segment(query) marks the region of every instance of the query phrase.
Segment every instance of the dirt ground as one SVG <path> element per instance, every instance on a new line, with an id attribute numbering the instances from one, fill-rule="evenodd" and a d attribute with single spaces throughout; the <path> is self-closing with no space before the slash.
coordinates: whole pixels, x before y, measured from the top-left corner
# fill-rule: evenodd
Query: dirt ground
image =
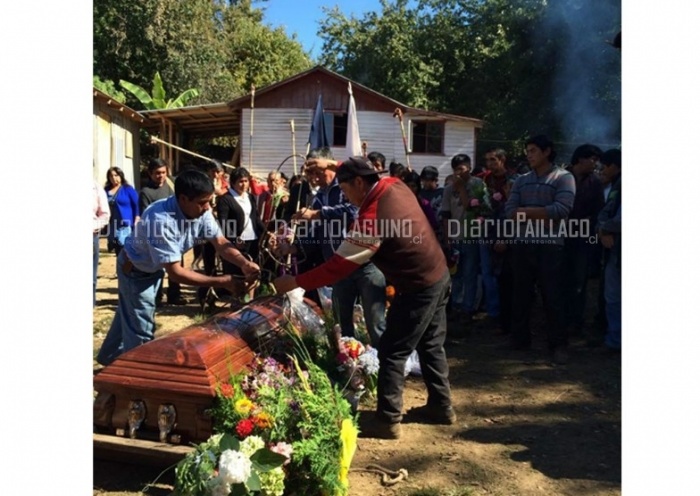
<path id="1" fill-rule="evenodd" d="M 350 474 L 350 495 L 423 495 L 428 496 L 507 495 L 621 495 L 621 357 L 599 349 L 589 349 L 582 338 L 572 338 L 569 365 L 553 367 L 548 363 L 539 302 L 533 316 L 534 350 L 530 352 L 511 352 L 498 349 L 506 341 L 496 330 L 485 326 L 475 327 L 468 338 L 459 340 L 449 338 L 446 344 L 454 406 L 459 420 L 454 426 L 404 424 L 402 438 L 396 441 L 360 438 Z M 157 485 L 143 489 L 160 475 L 161 468 L 119 463 L 95 459 L 94 464 L 93 495 L 127 496 L 142 494 L 165 496 L 172 491 L 173 471 L 164 472 Z M 95 355 L 108 328 L 117 303 L 115 255 L 106 253 L 104 243 L 100 261 L 97 298 L 98 304 L 94 311 L 94 351 Z M 202 318 L 198 304 L 193 302 L 183 306 L 164 306 L 158 310 L 156 338 L 178 330 Z M 391 487 L 382 486 L 379 474 L 360 471 L 369 464 L 378 464 L 392 470 L 407 469 L 409 478 Z M 420 378 L 409 377 L 404 394 L 404 408 L 423 405 L 427 394 Z M 593 280 L 589 286 L 589 321 L 593 315 L 597 281 Z M 184 296 L 194 299 L 193 288 L 184 288 Z M 192 257 L 189 253 L 184 262 L 190 265 Z"/>

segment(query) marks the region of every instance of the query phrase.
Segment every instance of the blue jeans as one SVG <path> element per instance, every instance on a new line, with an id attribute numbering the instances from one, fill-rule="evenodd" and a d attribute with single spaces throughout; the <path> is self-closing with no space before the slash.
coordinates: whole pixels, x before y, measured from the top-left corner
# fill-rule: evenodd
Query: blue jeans
<path id="1" fill-rule="evenodd" d="M 163 275 L 162 269 L 152 273 L 144 273 L 134 267 L 127 275 L 123 270 L 123 266 L 126 259 L 123 251 L 117 260 L 118 294 L 119 302 L 114 318 L 97 357 L 98 364 L 109 365 L 121 354 L 153 339 L 155 330 L 156 295 Z"/>
<path id="2" fill-rule="evenodd" d="M 605 286 L 604 290 L 606 305 L 606 313 L 608 324 L 607 334 L 605 338 L 605 344 L 610 348 L 620 350 L 621 346 L 621 267 L 619 263 L 619 253 L 611 253 L 605 268 Z"/>
<path id="3" fill-rule="evenodd" d="M 470 242 L 462 240 L 453 246 L 459 253 L 459 259 L 456 272 L 452 280 L 452 286 L 451 303 L 453 309 L 460 309 L 465 313 L 472 313 L 475 311 L 478 283 L 479 261 L 479 246 L 478 242 Z"/>
<path id="4" fill-rule="evenodd" d="M 484 296 L 486 300 L 486 311 L 489 316 L 497 318 L 500 314 L 500 301 L 498 281 L 494 273 L 492 259 L 492 249 L 493 245 L 488 243 L 479 244 L 479 254 L 481 273 L 484 292 Z"/>
<path id="5" fill-rule="evenodd" d="M 355 271 L 351 275 L 332 286 L 332 296 L 334 311 L 340 325 L 343 336 L 354 337 L 353 313 L 355 304 L 359 296 L 372 346 L 377 347 L 380 339 L 386 328 L 385 314 L 386 310 L 386 281 L 382 272 L 373 263 L 367 263 Z"/>
<path id="6" fill-rule="evenodd" d="M 93 308 L 96 304 L 96 292 L 97 278 L 99 259 L 99 232 L 95 232 L 97 233 L 93 233 Z"/>

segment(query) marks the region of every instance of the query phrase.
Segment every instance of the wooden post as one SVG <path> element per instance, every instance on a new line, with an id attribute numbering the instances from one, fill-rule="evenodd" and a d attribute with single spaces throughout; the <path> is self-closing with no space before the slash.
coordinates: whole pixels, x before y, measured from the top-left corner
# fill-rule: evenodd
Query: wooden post
<path id="1" fill-rule="evenodd" d="M 255 90 L 255 86 L 251 84 L 251 109 L 250 124 L 249 147 L 249 172 L 253 175 L 253 146 L 254 124 L 254 108 Z"/>
<path id="2" fill-rule="evenodd" d="M 297 158 L 296 154 L 295 135 L 295 125 L 294 120 L 293 118 L 290 122 L 291 129 L 292 145 L 293 161 L 294 175 L 297 175 Z"/>

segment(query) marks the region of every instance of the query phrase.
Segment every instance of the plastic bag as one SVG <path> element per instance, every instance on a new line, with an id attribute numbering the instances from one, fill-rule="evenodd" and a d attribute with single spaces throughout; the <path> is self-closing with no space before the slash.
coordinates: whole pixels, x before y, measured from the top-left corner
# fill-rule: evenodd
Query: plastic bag
<path id="1" fill-rule="evenodd" d="M 326 314 L 331 314 L 333 310 L 332 307 L 332 288 L 325 286 L 317 289 L 318 294 L 322 309 Z"/>
<path id="2" fill-rule="evenodd" d="M 409 374 L 416 376 L 422 376 L 422 372 L 421 370 L 419 358 L 416 350 L 414 350 L 408 358 L 406 362 L 404 371 L 404 375 L 406 378 Z"/>
<path id="3" fill-rule="evenodd" d="M 285 295 L 283 307 L 293 325 L 299 329 L 311 333 L 316 336 L 325 334 L 323 319 L 308 305 L 304 301 L 304 288 L 296 288 Z"/>

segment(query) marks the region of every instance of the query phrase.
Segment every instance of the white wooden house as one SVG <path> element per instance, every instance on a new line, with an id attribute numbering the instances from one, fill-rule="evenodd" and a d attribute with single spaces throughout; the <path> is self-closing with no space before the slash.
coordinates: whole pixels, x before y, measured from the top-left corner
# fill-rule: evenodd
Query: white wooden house
<path id="1" fill-rule="evenodd" d="M 388 165 L 392 160 L 406 164 L 404 148 L 399 120 L 393 116 L 396 108 L 401 109 L 411 151 L 410 162 L 414 170 L 419 171 L 428 164 L 438 168 L 441 179 L 451 173 L 450 158 L 458 153 L 465 153 L 474 159 L 477 131 L 483 124 L 480 119 L 413 108 L 401 103 L 325 68 L 317 66 L 311 69 L 266 87 L 257 89 L 253 99 L 251 93 L 228 103 L 141 112 L 152 121 L 161 123 L 152 131 L 158 131 L 169 142 L 185 148 L 191 139 L 206 134 L 211 136 L 213 131 L 238 137 L 239 149 L 230 162 L 253 169 L 254 174 L 263 175 L 279 167 L 289 176 L 293 173 L 294 160 L 288 157 L 295 152 L 302 155 L 306 153 L 311 124 L 318 97 L 322 95 L 327 133 L 335 158 L 344 159 L 349 97 L 348 82 L 352 83 L 361 140 L 367 143 L 367 152 L 378 151 L 385 155 Z M 295 129 L 293 146 L 291 127 L 292 119 Z M 172 162 L 177 166 L 179 157 L 175 156 Z M 162 153 L 173 153 L 164 148 Z M 302 166 L 299 158 L 297 169 Z"/>
<path id="2" fill-rule="evenodd" d="M 136 111 L 117 101 L 93 87 L 93 178 L 97 180 L 99 184 L 105 184 L 108 168 L 115 166 L 121 168 L 128 182 L 138 189 L 140 185 L 139 129 L 146 119 Z"/>

